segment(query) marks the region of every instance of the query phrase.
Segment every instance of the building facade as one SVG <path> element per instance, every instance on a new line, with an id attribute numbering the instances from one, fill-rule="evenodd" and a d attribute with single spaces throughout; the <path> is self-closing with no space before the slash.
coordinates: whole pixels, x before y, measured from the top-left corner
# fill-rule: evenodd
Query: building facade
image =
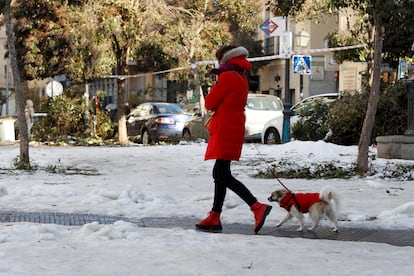
<path id="1" fill-rule="evenodd" d="M 1 26 L 0 29 L 0 102 L 3 103 L 0 107 L 0 116 L 13 116 L 16 114 L 15 107 L 15 101 L 13 85 L 13 80 L 11 71 L 10 66 L 9 59 L 5 57 L 7 50 L 7 41 L 6 30 L 5 26 Z"/>
<path id="2" fill-rule="evenodd" d="M 264 50 L 266 56 L 273 55 L 278 56 L 267 65 L 259 70 L 260 82 L 259 89 L 260 93 L 277 95 L 285 102 L 286 96 L 286 80 L 289 80 L 288 85 L 290 89 L 292 105 L 307 97 L 320 94 L 350 91 L 358 91 L 361 87 L 361 72 L 366 71 L 366 64 L 347 62 L 340 65 L 336 63 L 333 57 L 333 53 L 327 50 L 329 47 L 327 39 L 328 34 L 338 31 L 347 31 L 347 27 L 352 19 L 349 14 L 339 13 L 335 15 L 327 15 L 321 16 L 319 23 L 314 23 L 310 21 L 295 22 L 285 17 L 285 25 L 281 24 L 282 29 L 275 35 L 270 35 L 264 31 L 259 30 L 258 39 L 262 41 Z M 310 56 L 311 73 L 307 75 L 296 74 L 292 62 L 292 56 L 288 53 Z M 263 18 L 264 22 L 270 18 L 275 18 L 269 11 L 263 11 Z M 289 78 L 286 78 L 286 58 L 290 58 Z M 300 42 L 300 38 L 304 33 L 308 38 L 305 44 Z M 280 20 L 280 16 L 276 18 Z"/>

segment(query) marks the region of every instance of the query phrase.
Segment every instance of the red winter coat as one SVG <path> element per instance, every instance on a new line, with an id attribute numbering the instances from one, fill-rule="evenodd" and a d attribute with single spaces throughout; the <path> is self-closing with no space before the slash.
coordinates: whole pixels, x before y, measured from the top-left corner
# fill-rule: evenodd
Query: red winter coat
<path id="1" fill-rule="evenodd" d="M 244 142 L 245 128 L 245 118 L 244 109 L 247 101 L 248 87 L 248 81 L 244 74 L 233 71 L 225 71 L 218 76 L 217 83 L 211 87 L 210 93 L 205 97 L 205 105 L 206 109 L 215 111 L 209 127 L 210 136 L 205 156 L 205 160 L 211 159 L 234 160 L 239 160 L 241 154 L 242 146 Z M 238 56 L 231 59 L 226 62 L 230 64 L 235 64 L 244 69 L 250 71 L 251 65 L 244 56 Z"/>
<path id="2" fill-rule="evenodd" d="M 319 193 L 299 193 L 291 194 L 293 193 L 288 193 L 281 199 L 280 204 L 280 206 L 290 212 L 290 208 L 294 205 L 301 213 L 305 213 L 309 212 L 310 207 L 315 203 L 321 201 Z"/>

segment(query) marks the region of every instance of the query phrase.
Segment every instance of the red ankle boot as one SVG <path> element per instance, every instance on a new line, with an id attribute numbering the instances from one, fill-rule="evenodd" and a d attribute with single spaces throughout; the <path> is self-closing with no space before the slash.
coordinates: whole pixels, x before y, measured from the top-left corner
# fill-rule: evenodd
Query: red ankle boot
<path id="1" fill-rule="evenodd" d="M 222 227 L 220 219 L 220 212 L 210 211 L 209 216 L 198 223 L 196 224 L 196 228 L 200 230 L 220 231 L 222 230 Z"/>
<path id="2" fill-rule="evenodd" d="M 259 232 L 263 225 L 265 221 L 266 217 L 270 212 L 272 208 L 273 207 L 259 202 L 257 201 L 251 206 L 251 210 L 253 211 L 255 219 L 255 225 L 254 232 L 257 234 Z"/>

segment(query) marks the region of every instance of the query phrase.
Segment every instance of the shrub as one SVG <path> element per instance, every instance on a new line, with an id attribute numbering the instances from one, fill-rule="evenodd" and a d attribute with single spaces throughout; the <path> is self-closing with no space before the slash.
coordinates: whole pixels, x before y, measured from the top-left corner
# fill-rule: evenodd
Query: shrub
<path id="1" fill-rule="evenodd" d="M 292 137 L 296 139 L 301 140 L 307 141 L 308 140 L 315 141 L 323 139 L 329 131 L 329 127 L 327 124 L 328 114 L 330 107 L 331 103 L 327 103 L 320 100 L 315 100 L 315 104 L 312 108 L 304 110 L 298 115 L 300 116 L 297 122 L 293 125 L 292 130 Z"/>
<path id="2" fill-rule="evenodd" d="M 80 140 L 89 137 L 89 133 L 85 133 L 86 128 L 85 123 L 87 122 L 85 114 L 86 109 L 81 97 L 69 98 L 64 94 L 57 97 L 47 99 L 43 104 L 41 108 L 43 112 L 47 112 L 47 116 L 41 120 L 39 124 L 33 127 L 33 139 L 43 142 L 48 141 L 53 141 L 55 142 L 74 138 Z M 93 116 L 90 116 L 89 125 L 90 130 L 95 130 L 96 132 L 94 138 L 99 137 L 102 139 L 106 139 L 112 137 L 113 129 L 109 116 L 103 112 L 99 112 L 96 118 L 96 127 L 94 121 Z M 88 112 L 92 115 L 92 109 Z"/>
<path id="3" fill-rule="evenodd" d="M 346 94 L 332 105 L 327 122 L 326 122 L 332 131 L 332 135 L 329 137 L 328 141 L 338 144 L 347 145 L 353 145 L 358 144 L 368 103 L 369 93 L 354 93 L 352 94 Z M 377 108 L 376 117 L 374 126 L 371 137 L 371 142 L 375 144 L 375 137 L 386 135 L 402 135 L 406 129 L 407 115 L 407 94 L 405 88 L 404 83 L 400 82 L 387 87 L 381 92 Z"/>
<path id="4" fill-rule="evenodd" d="M 365 116 L 369 98 L 369 92 L 356 93 L 344 93 L 342 97 L 329 105 L 325 103 L 317 102 L 313 109 L 307 110 L 300 114 L 300 118 L 296 124 L 292 127 L 292 137 L 301 140 L 310 140 L 314 141 L 323 139 L 328 131 L 331 130 L 331 134 L 326 140 L 330 142 L 342 145 L 353 145 L 358 144 Z M 407 119 L 407 94 L 405 86 L 403 82 L 399 82 L 395 84 L 385 87 L 381 93 L 377 107 L 376 117 L 371 137 L 371 143 L 375 143 L 376 136 L 393 135 L 403 135 L 406 129 Z"/>
<path id="5" fill-rule="evenodd" d="M 75 99 L 70 99 L 64 95 L 48 99 L 43 104 L 41 109 L 47 111 L 47 116 L 33 129 L 33 136 L 41 141 L 49 141 L 60 137 L 69 135 L 78 136 L 83 130 L 83 124 L 82 120 L 84 112 L 81 107 L 76 101 Z"/>
<path id="6" fill-rule="evenodd" d="M 360 134 L 365 116 L 368 99 L 368 93 L 346 93 L 333 104 L 326 123 L 332 131 L 332 135 L 329 137 L 328 141 L 338 144 L 345 145 L 352 145 L 358 143 Z"/>
<path id="7" fill-rule="evenodd" d="M 403 82 L 399 82 L 392 86 L 387 87 L 384 91 L 380 96 L 376 117 L 375 125 L 373 131 L 373 141 L 377 136 L 392 135 L 403 135 L 407 128 L 407 103 L 408 101 L 406 88 Z"/>

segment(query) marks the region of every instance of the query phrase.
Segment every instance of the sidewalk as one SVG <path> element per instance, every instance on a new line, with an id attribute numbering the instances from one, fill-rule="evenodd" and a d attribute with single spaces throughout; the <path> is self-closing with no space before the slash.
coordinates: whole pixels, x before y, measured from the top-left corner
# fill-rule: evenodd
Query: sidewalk
<path id="1" fill-rule="evenodd" d="M 79 226 L 96 221 L 102 224 L 111 224 L 118 220 L 122 220 L 136 224 L 140 227 L 157 228 L 162 228 L 195 229 L 194 225 L 201 219 L 192 217 L 163 217 L 159 218 L 149 217 L 140 219 L 111 216 L 105 216 L 89 214 L 57 213 L 49 212 L 0 212 L 0 223 L 28 222 L 37 223 Z M 278 228 L 268 226 L 264 226 L 258 234 L 279 237 L 317 239 L 322 239 L 342 241 L 350 241 L 369 242 L 384 243 L 396 246 L 414 246 L 414 230 L 395 230 L 379 229 L 357 228 L 340 228 L 339 232 L 333 232 L 329 227 L 318 227 L 313 231 L 300 232 L 296 231 L 297 226 L 289 226 Z M 254 235 L 253 230 L 253 225 L 241 224 L 234 223 L 229 225 L 224 222 L 222 234 Z"/>

